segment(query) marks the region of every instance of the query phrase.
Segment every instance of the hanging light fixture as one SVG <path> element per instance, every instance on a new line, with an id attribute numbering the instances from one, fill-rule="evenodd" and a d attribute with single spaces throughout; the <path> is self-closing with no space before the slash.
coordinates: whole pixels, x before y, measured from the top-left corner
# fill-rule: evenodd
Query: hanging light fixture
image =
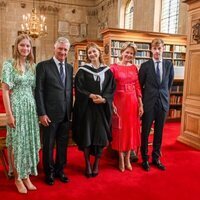
<path id="1" fill-rule="evenodd" d="M 31 37 L 35 39 L 39 37 L 42 37 L 47 35 L 47 26 L 45 22 L 46 21 L 46 17 L 43 15 L 37 15 L 36 9 L 35 6 L 35 0 L 33 0 L 33 7 L 31 15 L 30 13 L 23 15 L 23 23 L 21 25 L 22 32 L 27 34 Z"/>

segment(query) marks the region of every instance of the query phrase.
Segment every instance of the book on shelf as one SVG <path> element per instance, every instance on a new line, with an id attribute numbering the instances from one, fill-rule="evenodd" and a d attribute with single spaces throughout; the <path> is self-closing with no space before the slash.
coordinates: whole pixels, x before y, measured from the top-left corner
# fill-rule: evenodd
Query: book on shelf
<path id="1" fill-rule="evenodd" d="M 170 45 L 165 44 L 164 47 L 164 51 L 171 51 L 172 50 L 172 46 Z"/>
<path id="2" fill-rule="evenodd" d="M 134 56 L 137 57 L 146 57 L 150 58 L 150 51 L 137 51 L 136 55 Z"/>
<path id="3" fill-rule="evenodd" d="M 171 88 L 171 92 L 183 92 L 183 85 L 172 85 Z"/>
<path id="4" fill-rule="evenodd" d="M 138 50 L 149 50 L 150 52 L 150 44 L 142 43 L 135 43 L 137 47 Z"/>
<path id="5" fill-rule="evenodd" d="M 174 52 L 181 52 L 185 53 L 186 51 L 186 46 L 180 45 L 174 45 Z"/>
<path id="6" fill-rule="evenodd" d="M 182 96 L 178 95 L 171 95 L 170 98 L 170 104 L 182 104 Z"/>
<path id="7" fill-rule="evenodd" d="M 181 116 L 181 110 L 179 109 L 170 109 L 168 113 L 168 118 L 180 118 Z"/>

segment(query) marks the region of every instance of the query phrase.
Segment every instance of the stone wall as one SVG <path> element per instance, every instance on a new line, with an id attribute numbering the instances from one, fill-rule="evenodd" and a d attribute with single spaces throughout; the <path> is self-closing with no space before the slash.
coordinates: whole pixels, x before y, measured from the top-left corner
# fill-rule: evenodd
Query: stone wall
<path id="1" fill-rule="evenodd" d="M 53 1 L 35 0 L 35 6 L 39 14 L 45 14 L 48 28 L 48 34 L 46 37 L 33 40 L 33 44 L 36 48 L 36 62 L 50 58 L 53 54 L 53 44 L 58 36 L 64 36 L 68 38 L 71 43 L 77 42 L 86 39 L 101 39 L 100 31 L 105 28 L 109 27 L 118 28 L 120 27 L 120 19 L 122 16 L 120 13 L 120 8 L 126 4 L 127 0 L 57 0 Z M 6 59 L 12 57 L 12 46 L 17 35 L 21 28 L 22 16 L 23 14 L 30 13 L 33 7 L 33 0 L 0 0 L 0 69 L 1 71 L 2 64 Z M 148 0 L 135 0 L 135 4 L 134 29 L 138 30 L 153 31 L 159 31 L 159 17 L 158 19 L 159 12 L 157 7 L 161 0 L 151 0 L 151 5 Z M 185 17 L 186 7 L 184 4 L 181 9 L 179 28 L 181 34 L 186 33 Z M 73 64 L 74 60 L 74 51 L 72 47 L 68 57 L 68 61 Z"/>

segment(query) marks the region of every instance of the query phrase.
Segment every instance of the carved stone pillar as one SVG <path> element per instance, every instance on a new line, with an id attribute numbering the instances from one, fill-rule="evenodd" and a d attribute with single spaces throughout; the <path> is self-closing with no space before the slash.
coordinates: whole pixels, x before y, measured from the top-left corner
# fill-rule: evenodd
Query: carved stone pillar
<path id="1" fill-rule="evenodd" d="M 195 148 L 200 149 L 200 0 L 185 0 L 184 2 L 188 4 L 188 32 L 187 45 L 186 66 L 185 71 L 184 88 L 183 107 L 182 112 L 181 133 L 178 140 L 186 144 Z"/>

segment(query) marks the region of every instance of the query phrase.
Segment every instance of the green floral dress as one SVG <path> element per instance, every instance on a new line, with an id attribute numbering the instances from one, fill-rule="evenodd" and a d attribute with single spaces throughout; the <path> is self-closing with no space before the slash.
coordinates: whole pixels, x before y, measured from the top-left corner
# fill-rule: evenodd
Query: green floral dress
<path id="1" fill-rule="evenodd" d="M 7 126 L 7 146 L 11 147 L 13 151 L 14 155 L 14 164 L 17 171 L 20 179 L 26 178 L 29 175 L 37 175 L 37 165 L 39 161 L 40 137 L 39 126 L 38 119 L 36 111 L 36 106 L 33 92 L 35 85 L 35 76 L 34 72 L 29 67 L 24 74 L 20 74 L 13 66 L 13 60 L 8 60 L 3 64 L 2 75 L 2 82 L 6 83 L 9 87 L 11 91 L 10 95 L 11 107 L 16 123 L 16 128 L 11 128 Z"/>

